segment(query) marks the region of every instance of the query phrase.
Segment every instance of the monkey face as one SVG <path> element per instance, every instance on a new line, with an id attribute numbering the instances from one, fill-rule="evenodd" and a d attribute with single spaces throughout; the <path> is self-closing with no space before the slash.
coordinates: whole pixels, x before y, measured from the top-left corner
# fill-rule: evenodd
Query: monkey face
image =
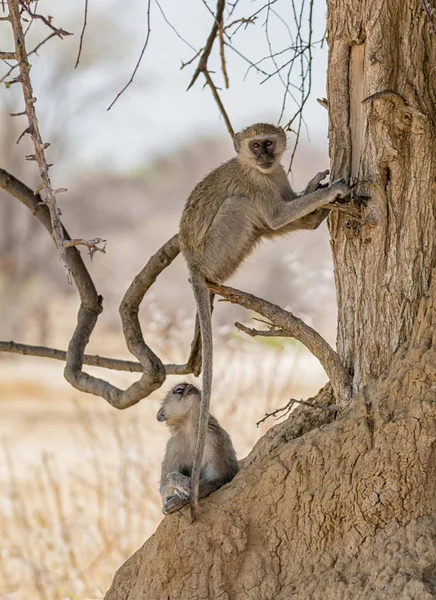
<path id="1" fill-rule="evenodd" d="M 254 138 L 249 144 L 249 148 L 253 156 L 257 166 L 268 171 L 273 166 L 276 160 L 275 148 L 276 146 L 276 139 L 271 136 L 266 138 Z"/>
<path id="2" fill-rule="evenodd" d="M 263 172 L 271 170 L 273 166 L 279 164 L 282 155 L 286 148 L 286 134 L 282 128 L 278 128 L 272 125 L 260 123 L 247 128 L 242 132 L 235 135 L 234 142 L 235 148 L 242 160 Z"/>
<path id="3" fill-rule="evenodd" d="M 181 382 L 172 388 L 163 401 L 162 405 L 157 414 L 157 420 L 161 422 L 166 421 L 169 426 L 185 419 L 189 412 L 193 410 L 199 410 L 200 402 L 200 392 L 195 386 L 185 382 Z"/>

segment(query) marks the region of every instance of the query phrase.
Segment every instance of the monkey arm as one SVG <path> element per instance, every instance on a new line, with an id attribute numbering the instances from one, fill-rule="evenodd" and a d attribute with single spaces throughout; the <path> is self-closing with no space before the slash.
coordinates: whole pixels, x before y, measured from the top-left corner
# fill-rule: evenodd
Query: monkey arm
<path id="1" fill-rule="evenodd" d="M 322 188 L 306 195 L 301 196 L 290 202 L 282 202 L 279 211 L 272 214 L 265 213 L 264 217 L 268 225 L 272 230 L 276 231 L 283 227 L 308 215 L 314 211 L 327 205 L 339 198 L 344 198 L 352 194 L 349 188 L 342 180 L 334 183 L 327 188 Z"/>

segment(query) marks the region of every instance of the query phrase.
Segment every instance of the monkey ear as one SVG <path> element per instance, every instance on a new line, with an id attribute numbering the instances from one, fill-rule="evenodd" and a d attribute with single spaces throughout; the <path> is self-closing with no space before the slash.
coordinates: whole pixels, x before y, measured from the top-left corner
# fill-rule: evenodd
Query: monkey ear
<path id="1" fill-rule="evenodd" d="M 163 407 L 161 408 L 160 408 L 157 414 L 157 420 L 160 422 L 162 422 L 166 420 L 165 418 L 164 411 Z"/>
<path id="2" fill-rule="evenodd" d="M 234 147 L 237 153 L 239 153 L 240 149 L 241 141 L 242 136 L 241 133 L 236 133 L 233 140 L 234 144 Z"/>

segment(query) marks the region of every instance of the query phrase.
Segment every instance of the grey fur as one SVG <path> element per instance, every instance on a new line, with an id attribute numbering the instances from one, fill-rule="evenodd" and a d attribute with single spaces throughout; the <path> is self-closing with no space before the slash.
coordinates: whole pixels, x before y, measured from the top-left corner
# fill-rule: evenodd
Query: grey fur
<path id="1" fill-rule="evenodd" d="M 160 493 L 162 498 L 162 509 L 165 515 L 174 512 L 189 502 L 191 486 L 191 473 L 196 444 L 196 437 L 200 412 L 200 391 L 194 386 L 186 383 L 182 383 L 177 385 L 167 394 L 159 411 L 157 417 L 159 421 L 165 421 L 172 433 L 167 445 L 161 471 Z M 199 498 L 205 497 L 233 479 L 239 469 L 237 458 L 229 435 L 212 415 L 209 415 L 205 437 L 205 450 L 202 457 L 199 482 Z"/>
<path id="2" fill-rule="evenodd" d="M 180 246 L 189 268 L 200 322 L 202 346 L 202 369 L 203 373 L 202 396 L 198 435 L 191 482 L 191 517 L 195 520 L 198 503 L 198 482 L 207 426 L 212 382 L 212 336 L 210 304 L 206 281 L 222 283 L 230 277 L 263 237 L 273 237 L 301 229 L 315 229 L 326 216 L 327 211 L 317 210 L 336 200 L 350 195 L 350 189 L 341 180 L 323 189 L 307 189 L 309 193 L 299 196 L 293 191 L 280 161 L 286 146 L 286 136 L 283 129 L 269 124 L 260 123 L 249 127 L 236 135 L 234 141 L 237 156 L 211 172 L 194 189 L 187 201 L 181 218 L 180 229 Z M 319 183 L 328 172 L 317 174 L 313 181 Z"/>

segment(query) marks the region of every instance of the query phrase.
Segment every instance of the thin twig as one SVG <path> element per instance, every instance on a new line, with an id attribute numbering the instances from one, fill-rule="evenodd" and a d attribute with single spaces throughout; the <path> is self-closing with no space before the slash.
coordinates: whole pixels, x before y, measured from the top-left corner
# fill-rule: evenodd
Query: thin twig
<path id="1" fill-rule="evenodd" d="M 34 54 L 37 54 L 37 52 L 41 46 L 54 37 L 56 37 L 56 33 L 52 33 L 49 35 L 35 46 L 27 55 L 27 58 Z M 3 83 L 10 75 L 14 70 L 20 66 L 23 61 L 20 61 L 14 65 L 10 66 L 10 68 L 8 72 L 0 79 L 0 83 Z"/>
<path id="2" fill-rule="evenodd" d="M 265 413 L 264 417 L 256 423 L 257 428 L 262 423 L 266 421 L 267 419 L 280 413 L 285 413 L 280 415 L 278 418 L 280 418 L 287 415 L 292 409 L 295 404 L 306 406 L 315 409 L 325 410 L 333 412 L 339 410 L 339 406 L 335 404 L 331 405 L 321 405 L 312 403 L 307 401 L 294 399 L 290 399 L 288 403 L 283 407 L 277 409 L 269 413 Z"/>
<path id="3" fill-rule="evenodd" d="M 229 118 L 222 102 L 218 93 L 218 91 L 210 76 L 209 72 L 206 69 L 203 73 L 207 83 L 211 90 L 219 109 L 222 116 L 224 120 L 228 131 L 233 140 L 235 134 Z"/>
<path id="4" fill-rule="evenodd" d="M 75 65 L 75 68 L 77 68 L 79 64 L 81 55 L 84 36 L 87 25 L 88 5 L 88 0 L 85 0 L 84 16 L 84 20 L 82 29 L 80 37 L 78 53 Z"/>
<path id="5" fill-rule="evenodd" d="M 184 39 L 173 25 L 168 19 L 160 4 L 158 0 L 154 0 L 159 9 L 164 19 L 167 24 L 174 32 L 179 39 L 195 52 L 196 52 L 196 50 L 188 41 Z"/>
<path id="6" fill-rule="evenodd" d="M 72 239 L 64 242 L 63 244 L 64 248 L 68 248 L 74 246 L 82 245 L 87 246 L 91 260 L 96 252 L 100 252 L 105 253 L 106 251 L 106 244 L 107 240 L 100 238 L 95 238 L 90 240 L 80 239 Z M 104 244 L 104 247 L 99 247 L 98 244 Z"/>
<path id="7" fill-rule="evenodd" d="M 140 65 L 149 41 L 151 30 L 150 12 L 151 6 L 151 0 L 148 0 L 147 13 L 147 31 L 146 38 L 139 57 L 131 76 L 128 82 L 116 96 L 115 98 L 109 106 L 107 110 L 109 111 L 117 101 L 118 99 L 133 82 L 135 76 L 138 69 Z"/>

